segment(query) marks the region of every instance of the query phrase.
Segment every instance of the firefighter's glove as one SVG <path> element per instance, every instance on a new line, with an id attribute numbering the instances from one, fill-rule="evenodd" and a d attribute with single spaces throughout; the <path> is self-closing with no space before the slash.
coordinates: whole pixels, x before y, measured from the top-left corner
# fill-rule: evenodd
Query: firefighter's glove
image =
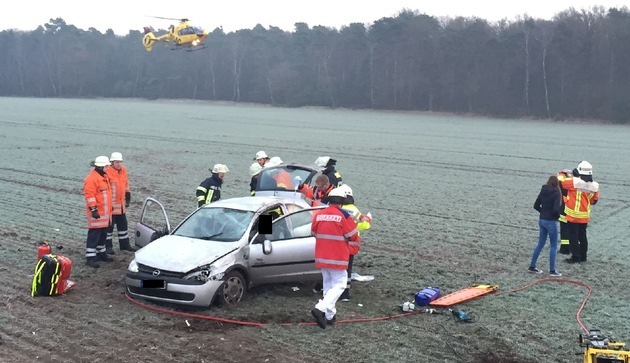
<path id="1" fill-rule="evenodd" d="M 126 192 L 125 195 L 125 207 L 129 207 L 131 198 L 131 196 L 130 192 Z"/>
<path id="2" fill-rule="evenodd" d="M 198 208 L 202 207 L 205 203 L 203 201 L 199 201 L 201 202 L 198 202 Z"/>
<path id="3" fill-rule="evenodd" d="M 100 216 L 98 212 L 98 208 L 95 206 L 89 208 L 91 212 L 92 218 L 96 219 L 100 219 Z"/>

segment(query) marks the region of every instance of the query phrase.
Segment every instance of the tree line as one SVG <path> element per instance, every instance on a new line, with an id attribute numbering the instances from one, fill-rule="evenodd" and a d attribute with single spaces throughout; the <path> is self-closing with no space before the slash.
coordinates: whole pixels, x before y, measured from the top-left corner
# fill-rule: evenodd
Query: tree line
<path id="1" fill-rule="evenodd" d="M 504 117 L 527 117 L 557 119 L 593 119 L 630 123 L 630 13 L 627 8 L 594 8 L 586 10 L 569 9 L 557 14 L 551 21 L 524 16 L 492 23 L 480 18 L 437 18 L 405 9 L 394 17 L 385 17 L 369 25 L 353 23 L 339 29 L 298 23 L 290 33 L 273 26 L 267 29 L 262 26 L 225 33 L 220 27 L 211 31 L 205 43 L 208 48 L 198 51 L 171 50 L 158 42 L 152 52 L 146 52 L 141 43 L 143 33 L 134 29 L 124 36 L 115 35 L 111 29 L 103 33 L 93 28 L 81 30 L 57 17 L 33 31 L 3 30 L 0 34 L 0 96 L 91 98 L 110 97 L 172 98 L 250 102 L 289 107 L 311 106 L 452 112 Z"/>

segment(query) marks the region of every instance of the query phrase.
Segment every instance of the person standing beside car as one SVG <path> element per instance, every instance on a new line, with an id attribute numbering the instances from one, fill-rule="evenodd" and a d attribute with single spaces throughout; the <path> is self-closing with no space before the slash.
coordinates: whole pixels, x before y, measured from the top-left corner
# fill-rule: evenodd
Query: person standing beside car
<path id="1" fill-rule="evenodd" d="M 356 224 L 359 237 L 361 236 L 361 231 L 368 230 L 371 226 L 372 217 L 370 212 L 366 215 L 362 214 L 355 205 L 352 188 L 346 184 L 345 184 L 337 188 L 345 193 L 345 198 L 344 203 L 341 208 L 351 214 L 352 217 Z M 341 301 L 346 302 L 350 301 L 350 292 L 352 277 L 352 267 L 355 254 L 350 254 L 347 272 L 347 284 L 345 289 L 340 298 Z M 325 204 L 327 201 L 327 197 L 322 200 Z"/>
<path id="2" fill-rule="evenodd" d="M 265 165 L 270 159 L 266 153 L 267 152 L 260 150 L 262 151 L 258 151 L 255 156 L 254 161 L 260 165 L 260 167 L 264 167 Z"/>
<path id="3" fill-rule="evenodd" d="M 213 168 L 208 170 L 211 170 L 212 175 L 201 183 L 196 190 L 197 202 L 199 207 L 209 203 L 217 201 L 221 198 L 221 188 L 225 174 L 229 171 L 227 166 L 223 164 L 215 164 Z"/>
<path id="4" fill-rule="evenodd" d="M 251 196 L 255 196 L 256 189 L 256 185 L 258 180 L 258 177 L 263 168 L 258 162 L 255 162 L 250 165 L 249 169 L 249 173 L 251 177 L 250 186 L 250 194 Z"/>
<path id="5" fill-rule="evenodd" d="M 93 268 L 100 268 L 98 261 L 102 261 L 109 262 L 114 260 L 106 254 L 106 247 L 105 247 L 107 232 L 112 220 L 112 191 L 109 179 L 107 175 L 107 169 L 111 165 L 108 156 L 99 156 L 90 164 L 95 167 L 84 180 L 84 186 L 83 190 L 86 203 L 86 209 L 88 233 L 86 243 L 86 265 Z"/>
<path id="6" fill-rule="evenodd" d="M 131 246 L 128 231 L 128 222 L 126 216 L 126 210 L 130 204 L 131 196 L 126 167 L 123 166 L 123 158 L 121 152 L 113 152 L 110 157 L 111 166 L 107 168 L 107 174 L 111 184 L 113 204 L 112 217 L 112 222 L 108 229 L 106 241 L 106 254 L 114 254 L 113 245 L 113 234 L 114 226 L 116 226 L 120 251 L 136 251 Z"/>
<path id="7" fill-rule="evenodd" d="M 310 187 L 302 182 L 298 187 L 298 191 L 300 191 L 306 198 L 311 199 L 315 203 L 320 203 L 322 199 L 328 195 L 335 188 L 329 181 L 328 176 L 321 174 L 316 177 L 314 186 Z"/>
<path id="8" fill-rule="evenodd" d="M 336 304 L 346 287 L 347 271 L 349 256 L 357 253 L 361 245 L 356 223 L 350 214 L 341 208 L 345 200 L 345 194 L 342 190 L 334 189 L 328 194 L 328 201 L 330 205 L 326 208 L 314 214 L 311 227 L 311 234 L 316 238 L 315 249 L 315 266 L 321 269 L 323 280 L 323 296 L 311 311 L 312 315 L 320 328 L 325 329 L 327 325 L 333 324 L 336 319 Z"/>
<path id="9" fill-rule="evenodd" d="M 334 187 L 340 187 L 343 183 L 341 175 L 335 168 L 336 160 L 331 158 L 330 156 L 321 156 L 316 159 L 315 164 L 326 169 L 321 172 L 328 177 L 330 184 Z"/>
<path id="10" fill-rule="evenodd" d="M 553 174 L 542 187 L 540 192 L 534 204 L 534 208 L 540 213 L 539 220 L 539 236 L 538 243 L 534 250 L 528 271 L 535 273 L 540 273 L 544 272 L 536 267 L 537 260 L 542 249 L 545 245 L 548 236 L 550 241 L 550 257 L 549 261 L 550 265 L 549 275 L 553 277 L 563 276 L 556 269 L 556 259 L 558 236 L 558 219 L 560 215 L 560 209 L 562 205 L 562 195 L 559 184 L 558 177 Z"/>

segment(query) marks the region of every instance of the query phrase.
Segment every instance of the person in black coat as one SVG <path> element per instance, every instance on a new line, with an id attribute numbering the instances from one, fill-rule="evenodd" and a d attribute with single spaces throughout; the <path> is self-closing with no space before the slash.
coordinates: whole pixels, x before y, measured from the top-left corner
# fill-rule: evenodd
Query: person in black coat
<path id="1" fill-rule="evenodd" d="M 327 176 L 331 185 L 336 188 L 342 185 L 343 183 L 341 175 L 335 168 L 336 160 L 331 158 L 330 156 L 321 156 L 316 159 L 315 164 L 322 167 L 326 168 L 321 173 Z"/>
<path id="2" fill-rule="evenodd" d="M 550 241 L 550 270 L 549 275 L 555 277 L 562 276 L 555 268 L 558 237 L 558 219 L 560 215 L 560 207 L 562 204 L 562 197 L 557 175 L 550 176 L 546 184 L 542 186 L 541 190 L 534 204 L 534 208 L 540 213 L 539 222 L 539 238 L 537 246 L 534 250 L 528 271 L 535 273 L 540 273 L 544 272 L 536 267 L 536 263 L 540 253 L 545 244 L 548 236 Z"/>

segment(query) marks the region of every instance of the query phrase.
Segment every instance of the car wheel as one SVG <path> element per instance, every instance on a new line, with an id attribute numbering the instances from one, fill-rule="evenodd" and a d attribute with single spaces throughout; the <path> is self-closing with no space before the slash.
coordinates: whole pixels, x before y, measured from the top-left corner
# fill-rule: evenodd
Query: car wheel
<path id="1" fill-rule="evenodd" d="M 226 275 L 224 282 L 219 289 L 217 298 L 219 306 L 228 305 L 234 305 L 240 302 L 246 294 L 246 283 L 245 279 L 241 273 L 237 271 L 232 271 Z"/>

